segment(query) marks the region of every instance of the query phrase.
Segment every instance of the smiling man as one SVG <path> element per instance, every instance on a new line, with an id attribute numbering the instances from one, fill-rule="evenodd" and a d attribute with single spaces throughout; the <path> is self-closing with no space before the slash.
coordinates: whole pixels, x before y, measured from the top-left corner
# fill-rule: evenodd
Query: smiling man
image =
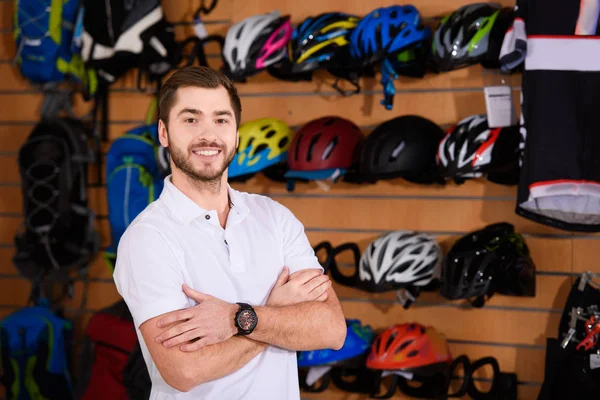
<path id="1" fill-rule="evenodd" d="M 235 87 L 222 73 L 205 67 L 187 67 L 176 72 L 164 83 L 159 96 L 159 139 L 170 155 L 171 170 L 159 199 L 149 205 L 129 226 L 119 242 L 114 278 L 117 288 L 132 313 L 143 353 L 152 382 L 151 399 L 300 399 L 295 351 L 326 348 L 340 349 L 345 341 L 346 325 L 340 304 L 306 236 L 303 226 L 287 208 L 266 196 L 241 192 L 231 188 L 227 181 L 227 169 L 233 158 L 239 142 L 238 132 L 241 116 L 241 103 Z"/>

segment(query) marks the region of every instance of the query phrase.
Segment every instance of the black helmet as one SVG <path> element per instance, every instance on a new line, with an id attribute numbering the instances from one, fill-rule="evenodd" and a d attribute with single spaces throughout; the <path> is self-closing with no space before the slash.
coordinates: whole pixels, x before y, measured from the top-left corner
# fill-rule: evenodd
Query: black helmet
<path id="1" fill-rule="evenodd" d="M 489 225 L 482 229 L 470 233 L 456 241 L 443 260 L 441 275 L 441 295 L 450 300 L 477 298 L 471 304 L 476 307 L 483 307 L 485 300 L 485 294 L 489 297 L 496 293 L 518 296 L 535 296 L 535 266 L 529 255 L 529 251 L 521 235 L 514 232 L 514 226 L 508 223 L 497 223 Z"/>
<path id="2" fill-rule="evenodd" d="M 493 182 L 511 185 L 517 183 L 519 167 L 519 145 L 520 135 L 518 125 L 500 128 L 489 128 L 486 114 L 476 114 L 462 120 L 448 130 L 446 135 L 439 144 L 436 159 L 442 176 L 448 179 L 453 179 L 458 183 L 462 183 L 465 179 L 482 177 L 485 173 L 490 173 L 487 178 Z"/>
<path id="3" fill-rule="evenodd" d="M 409 115 L 394 118 L 379 125 L 372 133 L 367 136 L 361 156 L 359 175 L 364 181 L 375 181 L 381 179 L 389 179 L 400 177 L 415 183 L 428 183 L 441 182 L 435 162 L 435 158 L 439 142 L 444 136 L 444 132 L 436 123 L 419 116 Z"/>

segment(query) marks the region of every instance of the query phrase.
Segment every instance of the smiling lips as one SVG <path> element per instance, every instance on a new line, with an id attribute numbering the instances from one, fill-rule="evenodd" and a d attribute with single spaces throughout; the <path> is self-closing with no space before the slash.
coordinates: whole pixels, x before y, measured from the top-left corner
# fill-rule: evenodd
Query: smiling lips
<path id="1" fill-rule="evenodd" d="M 212 157 L 218 155 L 221 151 L 222 150 L 212 149 L 198 149 L 200 150 L 195 150 L 192 152 L 196 155 L 199 155 L 205 157 Z"/>

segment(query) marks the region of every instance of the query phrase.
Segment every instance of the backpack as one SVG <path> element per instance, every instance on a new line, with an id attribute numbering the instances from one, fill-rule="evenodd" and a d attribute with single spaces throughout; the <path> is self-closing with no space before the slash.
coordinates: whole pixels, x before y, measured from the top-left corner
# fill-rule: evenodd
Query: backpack
<path id="1" fill-rule="evenodd" d="M 92 260 L 98 252 L 100 240 L 99 235 L 95 228 L 95 215 L 88 205 L 88 165 L 94 161 L 94 155 L 87 142 L 92 133 L 82 121 L 68 117 L 43 118 L 36 125 L 18 152 L 18 166 L 20 174 L 23 204 L 24 223 L 15 236 L 16 253 L 13 258 L 13 262 L 20 273 L 35 284 L 47 276 L 66 277 L 71 270 L 77 270 L 84 276 Z"/>
<path id="2" fill-rule="evenodd" d="M 149 400 L 151 392 L 152 383 L 145 360 L 144 360 L 139 341 L 138 341 L 135 346 L 130 355 L 124 371 L 124 385 L 125 385 L 129 400 Z"/>
<path id="3" fill-rule="evenodd" d="M 81 53 L 86 66 L 95 70 L 102 83 L 110 85 L 116 81 L 131 69 L 139 69 L 138 86 L 141 85 L 141 71 L 145 72 L 152 81 L 163 77 L 175 64 L 178 56 L 173 25 L 166 21 L 160 0 L 82 0 L 84 8 L 82 43 L 82 49 Z"/>
<path id="4" fill-rule="evenodd" d="M 125 302 L 120 301 L 95 313 L 90 319 L 87 325 L 81 358 L 81 375 L 76 389 L 78 400 L 102 400 L 106 399 L 117 400 L 128 400 L 127 393 L 123 379 L 123 372 L 132 351 L 138 341 L 133 319 Z"/>
<path id="5" fill-rule="evenodd" d="M 74 78 L 74 82 L 83 83 L 86 92 L 94 93 L 96 83 L 96 78 L 94 72 L 85 70 L 83 61 L 76 47 L 73 42 L 80 8 L 78 0 L 15 0 L 14 27 L 14 38 L 16 46 L 15 62 L 24 78 L 35 84 L 57 84 L 69 78 Z"/>
<path id="6" fill-rule="evenodd" d="M 164 186 L 164 175 L 159 165 L 158 156 L 160 144 L 158 140 L 158 130 L 157 123 L 138 126 L 128 131 L 113 141 L 106 157 L 107 192 L 108 216 L 111 234 L 111 243 L 103 254 L 105 260 L 112 272 L 115 264 L 117 248 L 121 237 L 130 223 L 151 203 L 157 199 L 161 193 Z"/>
<path id="7" fill-rule="evenodd" d="M 6 391 L 6 400 L 65 400 L 74 399 L 73 394 L 69 362 L 72 343 L 72 323 L 52 312 L 46 304 L 41 302 L 36 305 L 20 309 L 5 317 L 0 323 L 0 382 Z"/>

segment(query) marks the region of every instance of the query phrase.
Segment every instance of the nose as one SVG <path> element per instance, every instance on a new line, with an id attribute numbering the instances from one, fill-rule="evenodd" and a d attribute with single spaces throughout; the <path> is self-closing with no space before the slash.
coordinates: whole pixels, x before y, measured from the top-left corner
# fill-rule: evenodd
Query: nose
<path id="1" fill-rule="evenodd" d="M 217 141 L 217 136 L 214 127 L 209 123 L 205 122 L 201 122 L 197 125 L 197 129 L 194 129 L 193 132 L 194 135 L 193 142 L 197 143 L 202 142 L 213 142 Z"/>

